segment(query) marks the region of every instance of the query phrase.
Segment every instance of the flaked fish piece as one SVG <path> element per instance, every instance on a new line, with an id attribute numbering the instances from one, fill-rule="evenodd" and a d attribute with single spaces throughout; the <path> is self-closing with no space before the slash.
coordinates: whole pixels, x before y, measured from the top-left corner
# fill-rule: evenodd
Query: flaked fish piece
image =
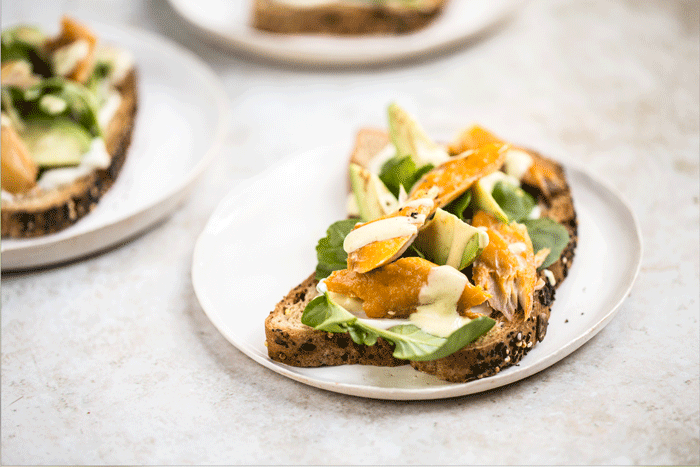
<path id="1" fill-rule="evenodd" d="M 475 262 L 473 268 L 473 279 L 475 284 L 479 285 L 492 295 L 488 302 L 491 307 L 501 312 L 509 321 L 513 319 L 519 307 L 523 310 L 526 320 L 533 309 L 533 294 L 539 285 L 536 269 L 536 260 L 530 238 L 524 225 L 514 222 L 508 224 L 500 222 L 495 216 L 479 210 L 471 221 L 473 226 L 486 228 L 489 236 L 489 242 Z"/>
<path id="2" fill-rule="evenodd" d="M 429 273 L 438 265 L 418 257 L 406 257 L 364 274 L 357 273 L 347 269 L 334 271 L 324 282 L 328 291 L 361 300 L 363 312 L 370 318 L 406 318 L 424 303 L 421 299 L 421 292 L 428 282 Z M 471 311 L 472 307 L 482 304 L 490 296 L 480 287 L 474 285 L 464 277 L 465 284 L 456 306 L 459 315 L 473 319 L 482 315 Z"/>
<path id="3" fill-rule="evenodd" d="M 416 237 L 419 229 L 424 225 L 426 220 L 439 208 L 445 206 L 465 192 L 472 184 L 482 177 L 498 170 L 504 163 L 507 146 L 496 144 L 487 144 L 476 150 L 467 152 L 444 163 L 425 174 L 414 186 L 406 201 L 395 212 L 364 224 L 359 224 L 346 238 L 344 247 L 348 255 L 348 269 L 358 273 L 364 273 L 391 262 L 400 257 Z"/>

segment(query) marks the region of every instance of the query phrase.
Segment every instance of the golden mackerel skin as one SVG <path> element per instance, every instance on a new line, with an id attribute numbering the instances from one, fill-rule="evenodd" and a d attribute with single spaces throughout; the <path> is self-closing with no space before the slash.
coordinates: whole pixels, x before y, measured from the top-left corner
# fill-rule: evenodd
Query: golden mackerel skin
<path id="1" fill-rule="evenodd" d="M 424 175 L 414 186 L 404 206 L 397 211 L 371 222 L 376 222 L 390 217 L 407 216 L 414 218 L 412 222 L 419 230 L 428 218 L 439 208 L 445 206 L 465 192 L 477 180 L 499 169 L 504 164 L 507 146 L 491 143 L 447 161 Z M 347 261 L 348 269 L 358 273 L 364 273 L 389 263 L 401 255 L 415 238 L 415 235 L 410 235 L 375 241 L 349 252 Z M 428 204 L 410 204 L 412 202 L 428 198 L 433 202 Z M 357 226 L 354 230 L 361 228 L 368 223 Z"/>

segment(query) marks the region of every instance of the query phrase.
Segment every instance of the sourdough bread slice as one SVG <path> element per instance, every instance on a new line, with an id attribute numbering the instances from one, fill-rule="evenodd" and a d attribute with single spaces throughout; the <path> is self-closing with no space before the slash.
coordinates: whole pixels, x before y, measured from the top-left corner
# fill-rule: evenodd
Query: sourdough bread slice
<path id="1" fill-rule="evenodd" d="M 111 160 L 109 168 L 96 170 L 72 183 L 53 190 L 44 191 L 37 188 L 23 195 L 16 195 L 9 199 L 2 199 L 1 213 L 2 237 L 23 238 L 41 236 L 59 231 L 73 224 L 93 210 L 99 200 L 113 184 L 124 163 L 134 128 L 138 100 L 136 71 L 132 69 L 116 87 L 121 96 L 120 104 L 114 116 L 105 130 L 105 145 Z"/>
<path id="2" fill-rule="evenodd" d="M 380 2 L 353 0 L 299 3 L 281 0 L 254 0 L 252 25 L 258 29 L 278 33 L 292 34 L 297 33 L 316 33 L 340 35 L 383 34 L 400 34 L 417 30 L 429 24 L 442 10 L 447 0 L 423 0 L 417 5 L 409 5 L 399 0 Z"/>
<path id="3" fill-rule="evenodd" d="M 318 294 L 313 274 L 281 300 L 265 321 L 266 337 L 269 357 L 273 360 L 295 366 L 314 366 L 348 364 L 352 363 L 391 366 L 409 363 L 416 369 L 452 382 L 465 382 L 493 375 L 510 366 L 515 365 L 546 335 L 556 288 L 561 284 L 568 274 L 574 255 L 577 242 L 577 220 L 571 192 L 561 165 L 533 151 L 527 151 L 531 156 L 547 164 L 556 180 L 546 194 L 537 186 L 523 186 L 538 200 L 543 216 L 552 218 L 565 226 L 569 232 L 570 240 L 559 259 L 547 268 L 553 274 L 553 284 L 541 270 L 539 276 L 545 283 L 544 287 L 536 291 L 533 310 L 526 320 L 521 309 L 512 321 L 508 321 L 495 311 L 493 315 L 497 322 L 489 332 L 448 357 L 426 362 L 410 362 L 395 359 L 392 355 L 393 347 L 381 338 L 375 346 L 361 346 L 354 343 L 348 334 L 322 332 L 301 324 L 301 316 L 306 305 Z M 367 167 L 375 156 L 390 142 L 386 131 L 365 128 L 358 132 L 351 158 L 352 162 Z"/>

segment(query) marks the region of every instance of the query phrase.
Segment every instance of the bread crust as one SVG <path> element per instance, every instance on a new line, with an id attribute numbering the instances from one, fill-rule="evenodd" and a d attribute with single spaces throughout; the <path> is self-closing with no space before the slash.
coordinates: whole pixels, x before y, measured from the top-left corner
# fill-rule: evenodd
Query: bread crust
<path id="1" fill-rule="evenodd" d="M 359 346 L 352 341 L 348 334 L 322 332 L 301 324 L 301 315 L 307 303 L 318 294 L 315 287 L 318 282 L 311 276 L 294 289 L 278 303 L 265 322 L 268 351 L 270 359 L 295 366 L 316 366 L 354 363 L 384 366 L 394 366 L 408 363 L 415 369 L 452 382 L 466 382 L 494 375 L 506 368 L 515 365 L 539 342 L 543 340 L 546 335 L 556 290 L 567 276 L 573 260 L 577 243 L 577 219 L 571 191 L 562 166 L 534 151 L 528 150 L 532 157 L 548 163 L 557 179 L 557 187 L 546 195 L 535 186 L 523 186 L 526 190 L 535 195 L 542 209 L 543 216 L 550 217 L 566 227 L 571 238 L 559 259 L 547 268 L 554 276 L 555 284 L 550 283 L 542 271 L 538 273 L 545 284 L 543 288 L 536 291 L 533 310 L 528 319 L 520 310 L 513 321 L 507 321 L 496 314 L 497 322 L 490 331 L 462 349 L 444 358 L 423 362 L 410 362 L 395 359 L 392 355 L 393 347 L 381 338 L 373 351 L 370 346 Z M 390 141 L 385 131 L 370 129 L 361 129 L 358 133 L 351 161 L 366 166 L 374 155 Z"/>
<path id="2" fill-rule="evenodd" d="M 426 0 L 425 6 L 418 8 L 403 7 L 399 2 L 390 2 L 384 5 L 374 4 L 361 4 L 333 3 L 315 6 L 297 6 L 274 0 L 256 0 L 253 9 L 252 27 L 270 32 L 288 34 L 314 33 L 340 35 L 385 34 L 402 34 L 418 30 L 429 24 L 442 10 L 447 0 Z"/>
<path id="3" fill-rule="evenodd" d="M 138 102 L 137 75 L 133 68 L 116 87 L 122 98 L 117 111 L 105 130 L 105 146 L 111 158 L 109 168 L 96 170 L 68 185 L 56 189 L 38 193 L 33 192 L 2 201 L 1 220 L 2 237 L 21 238 L 35 237 L 57 232 L 73 224 L 93 210 L 99 200 L 113 184 L 124 163 L 133 132 Z"/>

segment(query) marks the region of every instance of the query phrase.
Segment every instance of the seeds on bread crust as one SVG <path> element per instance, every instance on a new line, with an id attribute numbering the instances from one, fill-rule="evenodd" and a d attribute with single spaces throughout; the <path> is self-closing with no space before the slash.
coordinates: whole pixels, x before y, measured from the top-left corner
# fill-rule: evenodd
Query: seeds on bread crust
<path id="1" fill-rule="evenodd" d="M 533 310 L 526 320 L 520 310 L 513 321 L 498 319 L 496 324 L 490 331 L 462 349 L 446 357 L 430 361 L 405 361 L 395 359 L 392 355 L 393 346 L 380 339 L 376 346 L 357 346 L 347 334 L 334 334 L 316 330 L 301 323 L 301 315 L 307 303 L 318 294 L 316 287 L 317 282 L 312 275 L 280 301 L 265 321 L 265 326 L 269 356 L 273 360 L 296 366 L 316 366 L 352 363 L 391 366 L 409 363 L 415 369 L 452 382 L 465 382 L 495 375 L 504 369 L 517 364 L 532 348 L 546 336 L 556 289 L 567 276 L 572 263 L 577 242 L 577 219 L 572 197 L 562 166 L 533 151 L 527 151 L 530 155 L 552 167 L 556 178 L 555 189 L 549 191 L 546 195 L 535 186 L 522 186 L 525 190 L 534 195 L 542 207 L 542 215 L 551 218 L 565 226 L 569 234 L 569 241 L 558 260 L 547 267 L 554 279 L 553 285 L 541 271 L 538 275 L 545 285 L 534 293 Z M 358 134 L 351 161 L 367 166 L 374 155 L 389 142 L 385 132 L 363 128 Z"/>

